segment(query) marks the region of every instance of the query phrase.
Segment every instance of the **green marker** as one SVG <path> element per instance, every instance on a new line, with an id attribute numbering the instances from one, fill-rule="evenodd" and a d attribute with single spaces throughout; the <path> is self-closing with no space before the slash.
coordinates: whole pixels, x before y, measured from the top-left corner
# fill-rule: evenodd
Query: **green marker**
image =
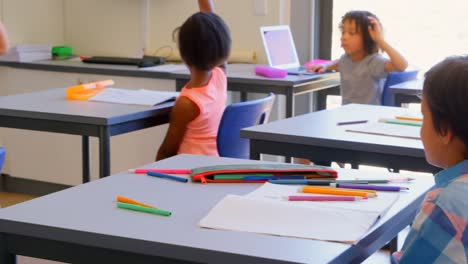
<path id="1" fill-rule="evenodd" d="M 117 202 L 117 207 L 119 208 L 132 210 L 149 213 L 165 216 L 170 216 L 172 213 L 168 211 L 158 209 L 154 208 L 151 208 L 143 206 L 125 203 L 121 202 Z"/>
<path id="2" fill-rule="evenodd" d="M 264 177 L 273 176 L 273 174 L 269 173 L 246 173 L 242 174 L 215 174 L 213 177 L 214 180 L 242 180 L 246 177 L 255 176 L 259 176 Z"/>
<path id="3" fill-rule="evenodd" d="M 390 124 L 404 125 L 413 126 L 421 127 L 422 126 L 422 122 L 416 121 L 410 121 L 397 119 L 381 118 L 377 121 Z"/>

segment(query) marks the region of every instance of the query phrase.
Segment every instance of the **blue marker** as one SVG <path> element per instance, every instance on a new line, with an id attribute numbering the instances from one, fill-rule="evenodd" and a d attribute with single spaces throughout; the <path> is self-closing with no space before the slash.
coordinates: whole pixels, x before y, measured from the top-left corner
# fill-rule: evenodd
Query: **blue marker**
<path id="1" fill-rule="evenodd" d="M 187 178 L 179 177 L 166 174 L 151 171 L 147 171 L 147 175 L 162 178 L 169 179 L 177 181 L 186 183 L 188 180 Z"/>

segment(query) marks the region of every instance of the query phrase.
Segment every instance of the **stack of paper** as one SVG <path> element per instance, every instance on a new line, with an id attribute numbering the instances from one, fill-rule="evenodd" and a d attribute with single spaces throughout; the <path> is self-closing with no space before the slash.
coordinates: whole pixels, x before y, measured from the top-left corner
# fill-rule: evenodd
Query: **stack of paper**
<path id="1" fill-rule="evenodd" d="M 152 106 L 173 100 L 180 94 L 176 92 L 152 91 L 143 89 L 137 90 L 124 89 L 112 88 L 107 88 L 105 89 L 89 99 L 89 101 L 95 101 L 111 103 L 130 104 Z"/>
<path id="2" fill-rule="evenodd" d="M 347 242 L 354 242 L 364 235 L 380 216 L 384 214 L 396 201 L 399 197 L 399 193 L 389 193 L 379 192 L 377 198 L 368 199 L 355 202 L 294 202 L 286 201 L 284 197 L 291 195 L 308 195 L 299 192 L 299 186 L 283 185 L 267 183 L 255 191 L 245 196 L 229 195 L 219 202 L 199 223 L 200 227 L 228 230 L 241 231 L 323 240 Z"/>
<path id="3" fill-rule="evenodd" d="M 26 44 L 22 45 L 18 45 L 10 49 L 10 50 L 6 55 L 0 56 L 0 60 L 8 61 L 29 62 L 41 60 L 48 60 L 52 59 L 52 52 L 51 54 L 52 45 L 44 44 Z"/>

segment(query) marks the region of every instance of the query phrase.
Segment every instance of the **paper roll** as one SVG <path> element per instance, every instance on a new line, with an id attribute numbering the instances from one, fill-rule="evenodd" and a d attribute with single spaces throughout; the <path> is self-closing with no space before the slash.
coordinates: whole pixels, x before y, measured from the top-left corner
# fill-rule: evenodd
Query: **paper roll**
<path id="1" fill-rule="evenodd" d="M 230 55 L 228 59 L 228 63 L 249 63 L 254 64 L 258 61 L 257 60 L 256 52 L 252 50 L 232 50 Z M 183 61 L 181 60 L 180 53 L 176 50 L 175 49 L 171 51 L 169 50 L 164 51 L 166 52 L 158 52 L 157 56 L 161 56 L 166 58 L 166 61 L 177 62 Z"/>

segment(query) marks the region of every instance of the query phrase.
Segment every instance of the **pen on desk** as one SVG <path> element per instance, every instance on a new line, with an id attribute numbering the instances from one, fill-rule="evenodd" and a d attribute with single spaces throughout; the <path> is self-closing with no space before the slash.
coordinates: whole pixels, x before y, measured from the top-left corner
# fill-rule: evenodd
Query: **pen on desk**
<path id="1" fill-rule="evenodd" d="M 396 116 L 395 118 L 400 120 L 415 121 L 421 122 L 424 120 L 421 118 L 412 117 Z"/>
<path id="2" fill-rule="evenodd" d="M 191 170 L 189 169 L 166 169 L 148 168 L 139 168 L 135 169 L 131 169 L 127 170 L 131 173 L 140 174 L 147 174 L 148 171 L 163 173 L 168 174 L 191 174 Z"/>
<path id="3" fill-rule="evenodd" d="M 358 201 L 366 198 L 359 196 L 338 196 L 332 195 L 334 196 L 288 196 L 288 200 L 291 201 Z"/>
<path id="4" fill-rule="evenodd" d="M 385 191 L 396 191 L 406 190 L 410 189 L 406 187 L 394 186 L 376 185 L 372 185 L 352 184 L 339 184 L 334 183 L 330 184 L 331 187 L 342 188 L 353 189 L 366 190 Z"/>
<path id="5" fill-rule="evenodd" d="M 368 184 L 369 182 L 362 180 L 333 180 L 319 179 L 315 180 L 301 179 L 270 179 L 269 182 L 272 183 L 277 184 L 306 185 L 329 186 L 331 182 L 332 183 L 345 183 L 364 184 Z"/>
<path id="6" fill-rule="evenodd" d="M 367 120 L 356 120 L 358 121 L 353 121 L 339 122 L 336 124 L 340 126 L 341 125 L 346 125 L 359 124 L 366 123 L 369 121 Z"/>
<path id="7" fill-rule="evenodd" d="M 188 179 L 186 178 L 174 176 L 161 173 L 152 171 L 147 171 L 147 175 L 156 177 L 168 179 L 177 181 L 186 183 L 187 181 L 188 183 Z"/>
<path id="8" fill-rule="evenodd" d="M 165 216 L 170 216 L 172 213 L 168 211 L 154 208 L 151 208 L 143 206 L 132 204 L 120 202 L 117 202 L 117 207 L 120 208 L 126 209 L 143 212 L 155 214 Z"/>
<path id="9" fill-rule="evenodd" d="M 117 196 L 117 201 L 120 202 L 131 204 L 133 204 L 142 206 L 150 208 L 157 208 L 153 206 L 147 204 L 141 203 L 132 199 L 121 196 Z"/>
<path id="10" fill-rule="evenodd" d="M 386 183 L 403 182 L 410 182 L 414 180 L 414 178 L 402 178 L 384 179 L 374 179 L 356 178 L 356 180 L 366 181 L 370 184 Z"/>
<path id="11" fill-rule="evenodd" d="M 370 197 L 376 197 L 377 195 L 373 193 L 367 192 L 364 190 L 358 190 L 360 191 L 355 190 L 345 189 L 334 188 L 322 187 L 310 186 L 306 186 L 302 188 L 302 192 L 306 193 L 325 194 L 335 195 L 356 196 L 372 198 Z"/>

